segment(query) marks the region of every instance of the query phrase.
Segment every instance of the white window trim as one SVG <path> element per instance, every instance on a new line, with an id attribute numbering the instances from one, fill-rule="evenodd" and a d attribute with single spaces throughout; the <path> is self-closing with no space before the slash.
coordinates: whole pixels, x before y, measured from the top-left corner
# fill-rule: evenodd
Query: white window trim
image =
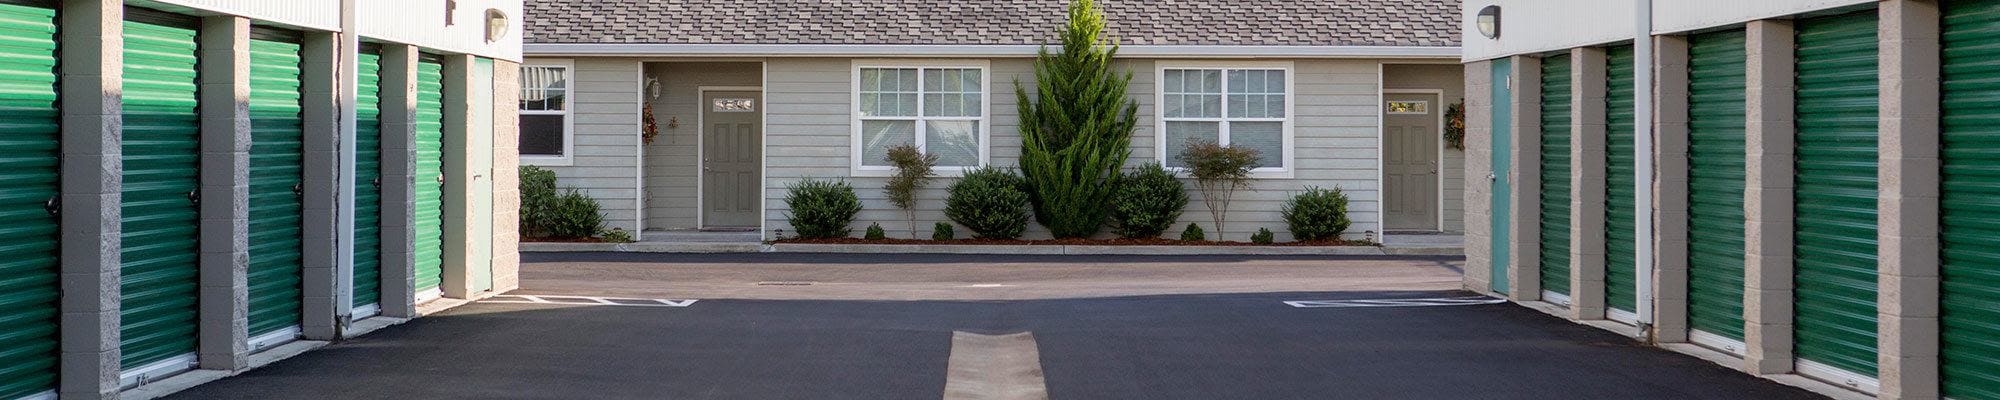
<path id="1" fill-rule="evenodd" d="M 885 166 L 865 166 L 863 162 L 863 132 L 860 106 L 862 70 L 870 68 L 947 68 L 978 69 L 981 75 L 981 115 L 978 119 L 978 165 L 971 167 L 940 167 L 935 170 L 940 177 L 960 177 L 967 171 L 990 164 L 992 105 L 992 71 L 988 60 L 854 60 L 852 64 L 850 80 L 850 175 L 857 177 L 888 177 L 894 175 L 894 168 Z M 911 119 L 972 120 L 968 117 L 922 117 L 923 102 L 920 97 L 918 104 L 918 116 Z M 920 144 L 926 135 L 920 122 L 914 136 Z M 922 75 L 920 71 L 919 75 L 919 89 L 921 90 Z"/>
<path id="2" fill-rule="evenodd" d="M 1296 118 L 1296 81 L 1294 63 L 1290 61 L 1162 61 L 1156 63 L 1154 81 L 1154 133 L 1155 159 L 1165 165 L 1168 158 L 1166 134 L 1167 119 L 1164 108 L 1164 74 L 1168 69 L 1225 69 L 1223 80 L 1224 118 L 1172 118 L 1177 121 L 1274 121 L 1281 122 L 1281 161 L 1285 167 L 1259 167 L 1251 170 L 1251 177 L 1258 179 L 1292 179 L 1296 170 L 1296 154 L 1294 129 Z M 1285 78 L 1285 117 L 1281 119 L 1267 118 L 1227 118 L 1228 81 L 1226 69 L 1283 70 Z M 1220 144 L 1228 145 L 1228 131 L 1224 122 L 1218 131 Z M 1167 167 L 1171 171 L 1185 172 L 1185 167 Z"/>
<path id="3" fill-rule="evenodd" d="M 536 59 L 523 63 L 520 67 L 558 67 L 563 68 L 566 85 L 564 109 L 560 111 L 520 110 L 517 103 L 517 112 L 521 115 L 564 115 L 563 130 L 563 155 L 557 156 L 519 154 L 520 165 L 545 166 L 573 166 L 575 157 L 575 132 L 577 83 L 573 59 Z M 525 86 L 516 90 L 525 90 Z"/>

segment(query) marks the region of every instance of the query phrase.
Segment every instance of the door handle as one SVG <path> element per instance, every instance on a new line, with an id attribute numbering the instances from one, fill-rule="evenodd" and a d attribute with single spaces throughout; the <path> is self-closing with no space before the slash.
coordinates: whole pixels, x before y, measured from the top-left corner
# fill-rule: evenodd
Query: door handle
<path id="1" fill-rule="evenodd" d="M 293 195 L 302 197 L 303 191 L 302 183 L 294 183 L 296 184 L 292 188 Z"/>
<path id="2" fill-rule="evenodd" d="M 53 196 L 46 200 L 43 205 L 46 213 L 51 216 L 59 216 L 61 207 L 60 196 Z"/>
<path id="3" fill-rule="evenodd" d="M 1493 173 L 1489 173 L 1487 177 L 1488 178 L 1490 182 L 1497 182 L 1497 177 L 1498 176 Z"/>

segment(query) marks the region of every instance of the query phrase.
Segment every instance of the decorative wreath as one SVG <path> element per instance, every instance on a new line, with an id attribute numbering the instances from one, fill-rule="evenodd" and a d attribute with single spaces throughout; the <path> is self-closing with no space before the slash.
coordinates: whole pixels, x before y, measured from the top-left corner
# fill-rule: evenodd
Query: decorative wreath
<path id="1" fill-rule="evenodd" d="M 1465 150 L 1464 139 L 1465 130 L 1464 111 L 1464 103 L 1462 100 L 1454 104 L 1448 106 L 1445 114 L 1446 124 L 1443 137 L 1447 146 L 1453 149 L 1461 150 Z"/>
<path id="2" fill-rule="evenodd" d="M 644 144 L 652 144 L 659 133 L 659 130 L 654 116 L 652 103 L 648 102 L 643 106 L 643 120 L 642 139 Z"/>

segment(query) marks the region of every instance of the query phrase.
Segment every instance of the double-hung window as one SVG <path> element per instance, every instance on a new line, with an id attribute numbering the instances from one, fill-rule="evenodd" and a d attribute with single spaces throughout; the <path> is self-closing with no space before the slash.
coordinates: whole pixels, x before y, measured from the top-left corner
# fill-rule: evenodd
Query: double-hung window
<path id="1" fill-rule="evenodd" d="M 1180 64 L 1163 63 L 1159 70 L 1160 96 L 1158 100 L 1162 140 L 1156 141 L 1156 150 L 1165 166 L 1185 167 L 1179 157 L 1190 143 L 1211 143 L 1256 150 L 1260 160 L 1252 172 L 1271 177 L 1282 177 L 1291 171 L 1293 155 L 1291 127 L 1291 68 L 1289 63 L 1226 64 L 1193 63 Z"/>
<path id="2" fill-rule="evenodd" d="M 857 63 L 855 69 L 853 169 L 863 175 L 884 174 L 892 169 L 885 156 L 890 148 L 901 145 L 914 145 L 927 153 L 938 156 L 939 173 L 949 175 L 956 174 L 964 169 L 983 165 L 988 157 L 987 69 L 985 63 L 907 63 L 889 64 Z"/>
<path id="3" fill-rule="evenodd" d="M 519 150 L 523 163 L 543 165 L 567 165 L 572 158 L 573 141 L 572 136 L 571 106 L 568 95 L 572 78 L 572 67 L 566 63 L 558 64 L 530 64 L 521 66 L 519 113 Z"/>

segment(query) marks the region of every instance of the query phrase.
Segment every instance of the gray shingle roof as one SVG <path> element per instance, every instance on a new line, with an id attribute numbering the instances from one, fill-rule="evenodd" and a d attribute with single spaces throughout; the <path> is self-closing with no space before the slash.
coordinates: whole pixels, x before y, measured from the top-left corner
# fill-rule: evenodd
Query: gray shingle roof
<path id="1" fill-rule="evenodd" d="M 527 43 L 710 44 L 1019 45 L 1048 43 L 1064 17 L 1065 0 L 526 0 L 524 36 Z M 1111 20 L 1110 35 L 1126 45 L 1416 46 L 1458 46 L 1458 0 L 1100 0 L 1100 6 Z"/>

